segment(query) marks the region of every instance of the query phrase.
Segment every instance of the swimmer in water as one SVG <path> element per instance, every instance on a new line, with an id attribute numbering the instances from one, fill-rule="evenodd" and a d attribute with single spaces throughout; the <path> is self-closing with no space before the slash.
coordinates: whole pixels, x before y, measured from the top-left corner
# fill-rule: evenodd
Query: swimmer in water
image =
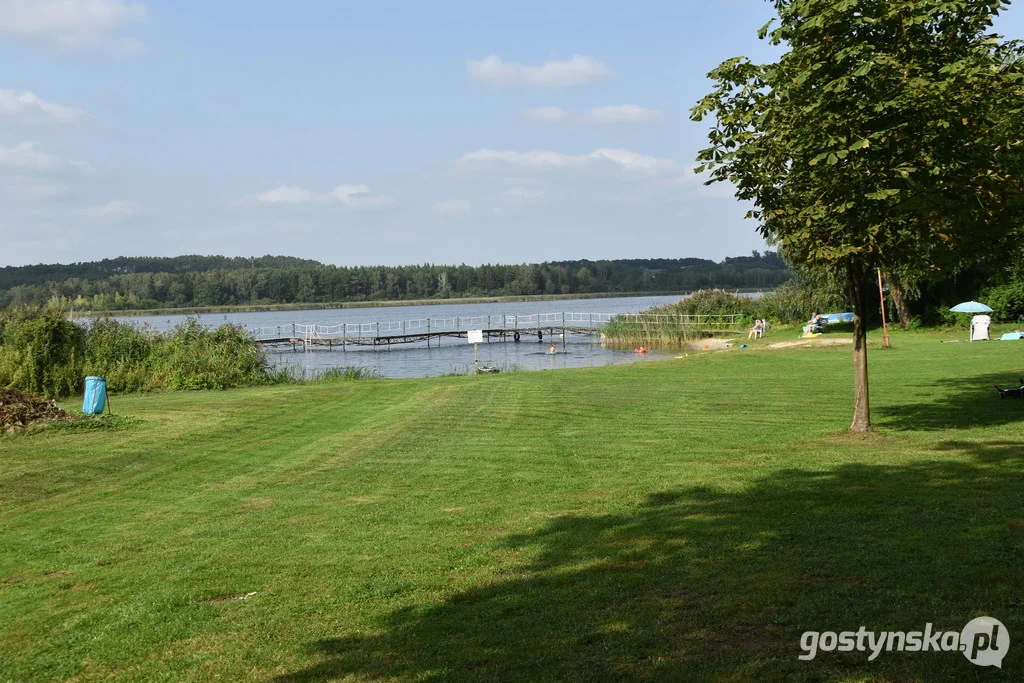
<path id="1" fill-rule="evenodd" d="M 557 352 L 556 346 L 553 342 L 549 349 L 549 354 L 556 354 Z"/>

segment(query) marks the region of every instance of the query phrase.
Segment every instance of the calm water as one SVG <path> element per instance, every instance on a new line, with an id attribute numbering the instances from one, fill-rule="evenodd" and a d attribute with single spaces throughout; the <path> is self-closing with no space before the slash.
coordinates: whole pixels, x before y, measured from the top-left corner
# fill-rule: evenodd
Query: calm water
<path id="1" fill-rule="evenodd" d="M 617 298 L 476 304 L 449 304 L 397 307 L 381 307 L 218 314 L 196 316 L 206 325 L 215 326 L 226 323 L 239 324 L 251 328 L 289 326 L 293 323 L 325 325 L 412 320 L 425 318 L 490 316 L 561 312 L 572 313 L 636 313 L 653 306 L 675 301 L 680 297 L 651 296 Z M 399 378 L 438 376 L 455 372 L 465 373 L 473 367 L 473 347 L 463 340 L 445 338 L 439 346 L 427 347 L 425 343 L 395 345 L 389 350 L 385 347 L 369 347 L 329 350 L 316 348 L 312 350 L 269 349 L 274 364 L 295 366 L 312 374 L 332 367 L 359 366 L 375 369 L 383 376 Z M 587 367 L 630 362 L 641 362 L 676 355 L 670 352 L 651 352 L 646 355 L 635 354 L 631 351 L 604 347 L 595 336 L 568 334 L 564 340 L 546 335 L 543 342 L 524 336 L 520 343 L 494 341 L 480 345 L 480 364 L 503 368 L 514 366 L 526 370 L 536 370 Z M 183 321 L 184 315 L 131 317 L 125 320 L 160 331 L 166 330 Z M 553 341 L 560 352 L 552 356 L 546 352 Z"/>

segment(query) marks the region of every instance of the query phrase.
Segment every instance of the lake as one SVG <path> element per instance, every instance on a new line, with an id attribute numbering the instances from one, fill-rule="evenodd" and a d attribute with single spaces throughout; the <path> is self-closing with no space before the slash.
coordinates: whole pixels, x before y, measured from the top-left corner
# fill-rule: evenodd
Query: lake
<path id="1" fill-rule="evenodd" d="M 642 296 L 613 298 L 533 301 L 527 302 L 420 305 L 404 307 L 367 307 L 338 309 L 225 313 L 194 316 L 206 325 L 237 324 L 251 329 L 299 324 L 336 325 L 343 323 L 383 323 L 426 318 L 525 315 L 540 313 L 636 313 L 648 308 L 678 300 L 679 296 Z M 471 372 L 473 365 L 473 346 L 460 339 L 444 338 L 439 346 L 422 343 L 397 345 L 391 347 L 349 347 L 345 350 L 269 348 L 268 353 L 276 366 L 289 365 L 314 374 L 333 367 L 358 366 L 373 369 L 385 377 L 400 378 L 426 377 Z M 652 351 L 645 355 L 603 346 L 597 336 L 568 334 L 565 339 L 545 337 L 544 341 L 526 337 L 519 343 L 491 341 L 480 345 L 480 364 L 506 369 L 539 370 L 588 367 L 631 362 L 640 362 L 674 356 L 676 352 Z M 159 331 L 168 330 L 186 319 L 184 315 L 135 316 L 121 319 Z M 552 341 L 557 342 L 559 353 L 552 355 L 546 351 Z"/>

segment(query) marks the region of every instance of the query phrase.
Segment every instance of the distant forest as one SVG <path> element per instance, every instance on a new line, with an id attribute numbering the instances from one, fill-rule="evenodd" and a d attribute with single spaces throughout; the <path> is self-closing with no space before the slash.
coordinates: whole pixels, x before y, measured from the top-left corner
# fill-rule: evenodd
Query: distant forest
<path id="1" fill-rule="evenodd" d="M 787 264 L 773 251 L 754 252 L 750 256 L 730 257 L 721 262 L 696 258 L 670 259 L 581 260 L 518 265 L 422 265 L 387 267 L 340 267 L 292 257 L 268 256 L 253 258 L 215 256 L 123 257 L 93 262 L 0 268 L 0 308 L 23 303 L 43 303 L 56 298 L 69 300 L 76 309 L 97 311 L 136 309 L 445 298 L 512 295 L 671 292 L 711 288 L 773 288 L 791 277 Z"/>

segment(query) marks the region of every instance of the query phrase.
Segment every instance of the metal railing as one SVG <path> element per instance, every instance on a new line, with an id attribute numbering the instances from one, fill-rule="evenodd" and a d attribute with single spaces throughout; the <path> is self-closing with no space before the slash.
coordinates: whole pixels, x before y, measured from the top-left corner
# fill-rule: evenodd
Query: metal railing
<path id="1" fill-rule="evenodd" d="M 315 340 L 348 340 L 416 335 L 445 334 L 464 332 L 475 329 L 514 332 L 519 330 L 544 328 L 584 330 L 597 330 L 612 321 L 650 326 L 692 327 L 713 330 L 725 330 L 740 329 L 743 325 L 743 316 L 738 314 L 699 315 L 586 313 L 556 312 L 519 315 L 504 314 L 484 316 L 425 318 L 395 321 L 344 323 L 332 325 L 301 324 L 297 323 L 270 327 L 248 328 L 249 335 L 256 341 L 278 339 L 305 340 L 308 344 Z"/>

